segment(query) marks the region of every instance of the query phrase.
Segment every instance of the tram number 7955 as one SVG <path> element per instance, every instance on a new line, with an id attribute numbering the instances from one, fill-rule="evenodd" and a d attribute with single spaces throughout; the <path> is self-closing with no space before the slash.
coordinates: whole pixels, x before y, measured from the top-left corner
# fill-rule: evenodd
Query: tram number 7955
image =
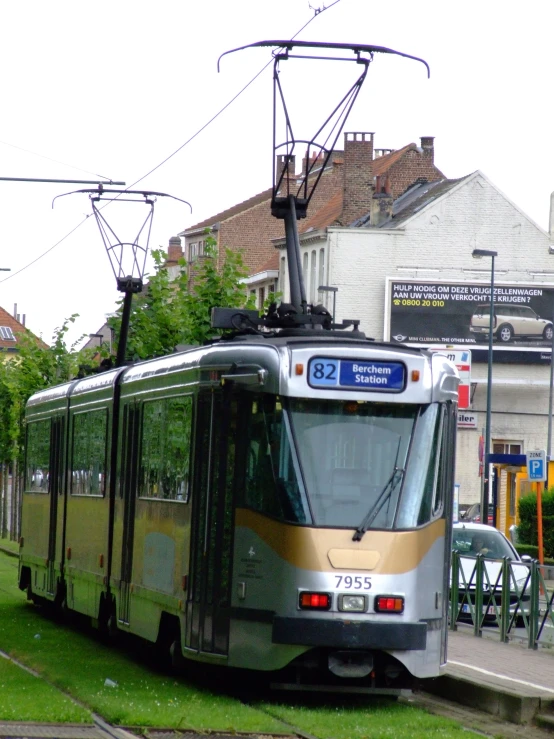
<path id="1" fill-rule="evenodd" d="M 367 590 L 371 589 L 371 577 L 352 576 L 348 575 L 344 576 L 340 575 L 335 575 L 337 588 L 342 588 L 360 590 Z"/>

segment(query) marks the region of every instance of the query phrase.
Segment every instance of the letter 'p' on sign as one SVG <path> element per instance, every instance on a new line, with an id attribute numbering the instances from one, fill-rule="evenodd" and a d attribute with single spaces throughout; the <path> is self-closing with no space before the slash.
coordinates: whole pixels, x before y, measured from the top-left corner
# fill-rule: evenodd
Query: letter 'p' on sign
<path id="1" fill-rule="evenodd" d="M 542 481 L 546 480 L 546 454 L 545 450 L 536 450 L 527 452 L 527 467 L 529 480 L 536 481 Z"/>

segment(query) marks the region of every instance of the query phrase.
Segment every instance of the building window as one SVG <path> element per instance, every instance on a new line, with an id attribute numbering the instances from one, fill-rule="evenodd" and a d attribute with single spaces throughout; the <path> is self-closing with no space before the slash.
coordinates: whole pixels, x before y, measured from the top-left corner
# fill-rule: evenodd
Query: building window
<path id="1" fill-rule="evenodd" d="M 497 440 L 492 440 L 492 454 L 522 454 L 523 443 L 519 441 Z"/>
<path id="2" fill-rule="evenodd" d="M 325 285 L 325 251 L 322 247 L 319 252 L 319 264 L 318 281 L 318 285 Z"/>
<path id="3" fill-rule="evenodd" d="M 263 309 L 264 304 L 265 300 L 265 287 L 261 287 L 260 289 L 259 287 L 259 296 L 258 307 L 259 309 Z"/>
<path id="4" fill-rule="evenodd" d="M 309 257 L 307 252 L 305 252 L 303 256 L 303 276 L 304 286 L 306 294 L 309 294 L 308 285 L 308 261 Z"/>
<path id="5" fill-rule="evenodd" d="M 0 326 L 0 337 L 5 340 L 16 341 L 16 338 L 12 331 L 11 327 L 4 326 Z"/>
<path id="6" fill-rule="evenodd" d="M 310 266 L 310 302 L 315 303 L 317 295 L 316 294 L 316 266 L 317 254 L 315 250 L 311 251 Z"/>
<path id="7" fill-rule="evenodd" d="M 283 300 L 287 296 L 285 295 L 286 289 L 286 258 L 282 256 L 280 261 L 279 278 L 279 289 L 283 296 Z"/>
<path id="8" fill-rule="evenodd" d="M 198 253 L 198 242 L 194 242 L 189 244 L 189 262 L 192 262 L 196 260 Z"/>

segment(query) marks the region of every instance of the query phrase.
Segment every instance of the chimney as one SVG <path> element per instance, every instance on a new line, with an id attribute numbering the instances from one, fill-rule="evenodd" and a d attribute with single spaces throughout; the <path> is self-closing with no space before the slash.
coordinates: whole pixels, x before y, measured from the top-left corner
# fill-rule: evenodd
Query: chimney
<path id="1" fill-rule="evenodd" d="M 388 176 L 383 187 L 381 178 L 377 175 L 376 182 L 375 191 L 371 199 L 370 220 L 370 226 L 377 227 L 392 219 L 393 201 L 393 197 L 390 191 L 390 182 Z"/>
<path id="2" fill-rule="evenodd" d="M 320 160 L 320 167 L 323 161 L 323 154 L 321 151 L 319 154 L 315 151 L 312 152 L 308 159 L 308 150 L 302 160 L 302 175 L 306 175 L 306 174 L 310 168 L 317 169 L 318 165 L 317 160 Z"/>
<path id="3" fill-rule="evenodd" d="M 343 207 L 341 219 L 343 225 L 348 225 L 361 216 L 370 211 L 373 180 L 372 170 L 373 152 L 373 132 L 368 133 L 345 133 L 344 140 L 343 194 Z"/>
<path id="4" fill-rule="evenodd" d="M 277 155 L 275 167 L 275 179 L 274 186 L 279 185 L 279 194 L 284 197 L 289 194 L 288 179 L 295 179 L 295 155 Z M 280 181 L 281 175 L 284 171 L 286 167 L 288 171 L 284 173 L 283 181 Z"/>
<path id="5" fill-rule="evenodd" d="M 174 236 L 169 239 L 168 253 L 167 254 L 166 266 L 173 266 L 177 264 L 179 259 L 184 257 L 181 240 L 178 236 Z"/>
<path id="6" fill-rule="evenodd" d="M 424 136 L 426 137 L 420 137 L 421 147 L 423 151 L 424 156 L 428 158 L 433 165 L 434 161 L 434 137 Z"/>

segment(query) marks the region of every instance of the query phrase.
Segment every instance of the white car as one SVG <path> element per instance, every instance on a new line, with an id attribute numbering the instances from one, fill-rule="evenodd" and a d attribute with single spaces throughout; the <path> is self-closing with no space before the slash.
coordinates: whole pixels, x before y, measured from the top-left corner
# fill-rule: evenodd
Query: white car
<path id="1" fill-rule="evenodd" d="M 507 343 L 514 339 L 529 339 L 551 341 L 553 334 L 552 320 L 542 318 L 529 306 L 514 304 L 495 304 L 493 310 L 493 333 L 494 339 L 502 343 Z M 471 319 L 469 330 L 477 342 L 488 340 L 490 325 L 490 303 L 475 306 Z"/>
<path id="2" fill-rule="evenodd" d="M 460 522 L 453 525 L 453 536 L 452 549 L 459 553 L 460 568 L 458 582 L 458 612 L 456 620 L 465 621 L 473 621 L 472 614 L 475 605 L 476 583 L 476 569 L 477 555 L 481 554 L 484 558 L 483 577 L 483 599 L 484 623 L 497 623 L 501 612 L 502 602 L 502 560 L 507 557 L 510 562 L 510 613 L 514 615 L 519 600 L 520 604 L 517 610 L 517 620 L 521 622 L 522 614 L 528 615 L 530 611 L 530 557 L 521 558 L 509 540 L 498 530 L 491 526 L 478 523 Z"/>

